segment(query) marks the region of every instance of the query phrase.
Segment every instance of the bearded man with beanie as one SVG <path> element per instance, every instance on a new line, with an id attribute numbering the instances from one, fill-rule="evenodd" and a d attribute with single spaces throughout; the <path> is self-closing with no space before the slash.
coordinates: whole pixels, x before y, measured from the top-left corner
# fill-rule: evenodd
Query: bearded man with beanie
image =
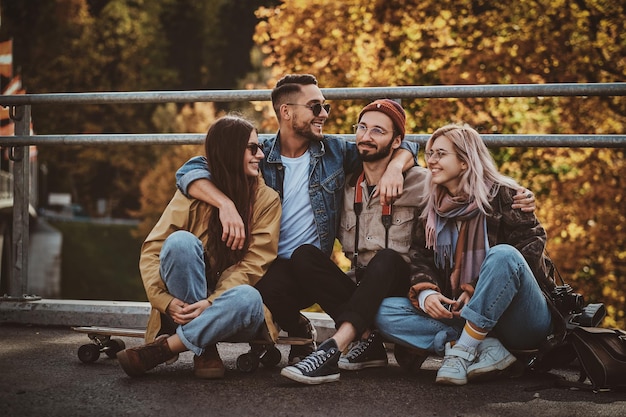
<path id="1" fill-rule="evenodd" d="M 411 275 L 415 273 L 410 263 L 411 244 L 415 239 L 415 226 L 423 207 L 422 201 L 427 175 L 426 168 L 416 166 L 405 172 L 404 192 L 389 205 L 382 205 L 379 199 L 374 198 L 379 181 L 391 159 L 393 152 L 400 147 L 405 135 L 405 111 L 394 100 L 382 99 L 372 102 L 363 108 L 354 127 L 358 152 L 363 165 L 363 171 L 354 173 L 346 182 L 338 238 L 348 259 L 352 260 L 352 269 L 346 274 L 319 249 L 312 245 L 302 245 L 292 255 L 295 281 L 334 319 L 337 330 L 333 336 L 320 344 L 318 349 L 296 364 L 282 368 L 281 375 L 304 384 L 317 384 L 339 380 L 339 370 L 354 370 L 388 365 L 387 354 L 381 338 L 373 327 L 375 316 L 383 299 L 392 296 L 406 296 L 410 286 Z M 351 344 L 351 348 L 346 355 L 341 355 Z"/>

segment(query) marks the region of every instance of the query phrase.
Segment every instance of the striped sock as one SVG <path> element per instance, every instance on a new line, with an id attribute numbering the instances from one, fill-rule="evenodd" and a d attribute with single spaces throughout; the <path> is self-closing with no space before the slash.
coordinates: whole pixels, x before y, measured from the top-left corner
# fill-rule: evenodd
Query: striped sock
<path id="1" fill-rule="evenodd" d="M 457 342 L 457 344 L 472 348 L 477 347 L 480 342 L 486 338 L 488 331 L 482 332 L 477 330 L 467 321 L 460 337 Z"/>

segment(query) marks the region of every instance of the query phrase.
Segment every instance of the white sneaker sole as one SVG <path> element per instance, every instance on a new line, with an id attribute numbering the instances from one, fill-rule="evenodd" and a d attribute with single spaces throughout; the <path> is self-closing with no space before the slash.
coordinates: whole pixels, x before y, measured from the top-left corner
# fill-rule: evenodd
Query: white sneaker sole
<path id="1" fill-rule="evenodd" d="M 385 367 L 389 364 L 387 360 L 374 360 L 365 362 L 355 363 L 351 363 L 347 360 L 342 362 L 341 358 L 338 363 L 339 369 L 352 371 L 357 370 L 368 368 L 381 367 Z"/>
<path id="2" fill-rule="evenodd" d="M 490 366 L 476 369 L 472 369 L 472 366 L 468 367 L 467 378 L 471 380 L 475 380 L 479 378 L 484 378 L 490 376 L 494 376 L 502 371 L 506 369 L 518 360 L 511 353 L 503 358 L 499 362 L 495 363 Z"/>
<path id="3" fill-rule="evenodd" d="M 467 379 L 455 378 L 447 376 L 437 376 L 435 383 L 442 385 L 456 385 L 458 386 L 467 384 Z"/>
<path id="4" fill-rule="evenodd" d="M 315 385 L 319 384 L 339 381 L 340 377 L 340 373 L 334 374 L 314 377 L 302 375 L 301 373 L 292 370 L 286 367 L 281 370 L 281 376 L 283 376 L 294 381 L 310 385 Z"/>

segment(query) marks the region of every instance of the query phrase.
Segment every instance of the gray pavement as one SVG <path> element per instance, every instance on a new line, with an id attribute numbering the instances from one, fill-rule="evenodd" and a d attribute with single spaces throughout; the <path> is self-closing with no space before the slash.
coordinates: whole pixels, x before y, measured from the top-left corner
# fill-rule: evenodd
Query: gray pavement
<path id="1" fill-rule="evenodd" d="M 66 327 L 49 326 L 15 325 L 3 323 L 0 327 L 0 416 L 86 416 L 90 415 L 175 416 L 382 416 L 626 416 L 626 391 L 600 392 L 575 391 L 562 388 L 546 388 L 557 378 L 576 379 L 576 374 L 572 369 L 558 370 L 546 375 L 527 374 L 517 378 L 471 384 L 461 387 L 444 387 L 433 384 L 439 358 L 429 358 L 418 375 L 409 375 L 398 367 L 390 353 L 390 365 L 385 368 L 342 373 L 340 382 L 315 386 L 303 386 L 279 376 L 279 368 L 285 365 L 287 346 L 279 346 L 283 353 L 283 359 L 279 367 L 271 369 L 259 368 L 256 372 L 245 374 L 236 369 L 236 358 L 248 350 L 247 345 L 221 343 L 218 347 L 227 368 L 225 379 L 209 381 L 194 378 L 192 372 L 192 356 L 186 352 L 174 365 L 158 367 L 141 378 L 130 379 L 123 373 L 116 360 L 103 357 L 93 364 L 83 364 L 77 357 L 77 348 L 89 341 L 86 335 L 77 333 Z M 140 344 L 142 339 L 122 338 L 128 347 Z"/>

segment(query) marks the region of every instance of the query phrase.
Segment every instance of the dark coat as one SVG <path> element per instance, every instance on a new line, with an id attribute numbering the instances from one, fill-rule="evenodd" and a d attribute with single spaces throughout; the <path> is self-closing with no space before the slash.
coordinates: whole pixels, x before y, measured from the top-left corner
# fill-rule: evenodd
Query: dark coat
<path id="1" fill-rule="evenodd" d="M 501 185 L 498 193 L 491 202 L 491 210 L 487 215 L 487 233 L 490 247 L 500 244 L 508 244 L 518 249 L 528 263 L 534 275 L 541 287 L 550 292 L 554 286 L 551 276 L 552 263 L 544 253 L 547 237 L 545 230 L 539 222 L 534 213 L 525 212 L 511 207 L 516 190 Z M 423 244 L 419 245 L 419 249 L 414 251 L 411 257 L 412 264 L 423 272 L 414 277 L 411 284 L 417 292 L 426 289 L 433 289 L 448 297 L 453 297 L 449 277 L 451 272 L 449 267 L 439 268 L 435 266 L 433 250 L 425 248 L 426 244 L 423 221 L 421 223 Z M 474 282 L 462 286 L 462 290 L 473 293 L 478 277 Z"/>

